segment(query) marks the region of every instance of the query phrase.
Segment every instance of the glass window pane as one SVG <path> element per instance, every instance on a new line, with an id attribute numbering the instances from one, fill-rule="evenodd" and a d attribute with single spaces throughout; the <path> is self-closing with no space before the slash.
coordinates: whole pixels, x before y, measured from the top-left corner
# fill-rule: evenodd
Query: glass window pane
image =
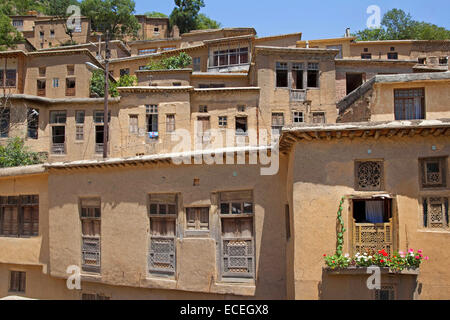
<path id="1" fill-rule="evenodd" d="M 229 214 L 230 212 L 230 205 L 227 203 L 221 203 L 221 214 Z"/>
<path id="2" fill-rule="evenodd" d="M 232 203 L 232 214 L 242 214 L 242 204 L 240 203 Z"/>

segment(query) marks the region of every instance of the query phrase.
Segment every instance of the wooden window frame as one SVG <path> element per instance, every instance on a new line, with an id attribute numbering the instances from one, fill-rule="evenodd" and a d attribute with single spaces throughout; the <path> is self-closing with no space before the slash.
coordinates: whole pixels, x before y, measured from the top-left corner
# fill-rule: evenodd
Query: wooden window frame
<path id="1" fill-rule="evenodd" d="M 39 220 L 40 216 L 39 199 L 39 195 L 20 195 L 18 196 L 14 196 L 0 197 L 0 237 L 17 238 L 30 238 L 39 236 Z M 16 213 L 17 224 L 16 227 L 17 233 L 13 234 L 5 234 L 4 230 L 5 226 L 5 208 L 16 208 L 17 212 Z M 29 222 L 25 222 L 25 208 L 32 208 L 31 216 Z M 29 230 L 29 234 L 25 234 L 25 225 L 26 223 L 30 224 Z"/>
<path id="2" fill-rule="evenodd" d="M 419 181 L 421 189 L 445 188 L 447 187 L 447 167 L 448 157 L 437 157 L 419 158 L 419 177 L 420 181 Z M 428 178 L 427 163 L 437 163 L 439 167 L 439 175 L 440 177 L 439 182 L 435 183 L 429 182 L 427 176 Z"/>
<path id="3" fill-rule="evenodd" d="M 228 126 L 228 116 L 218 116 L 218 124 L 219 128 L 227 128 Z"/>
<path id="4" fill-rule="evenodd" d="M 101 198 L 97 197 L 90 198 L 80 198 L 79 202 L 81 227 L 81 261 L 82 271 L 87 273 L 100 274 L 101 272 L 101 210 Z M 93 231 L 95 223 L 99 225 L 99 234 L 84 234 L 83 229 L 83 223 L 87 223 L 91 224 L 91 228 Z M 95 255 L 97 264 L 85 263 L 89 260 L 93 260 L 88 255 Z M 89 245 L 90 249 L 86 249 Z"/>
<path id="5" fill-rule="evenodd" d="M 298 123 L 304 123 L 305 121 L 304 112 L 300 111 L 292 111 L 292 120 L 293 124 Z M 294 121 L 297 119 L 301 119 L 303 121 Z"/>
<path id="6" fill-rule="evenodd" d="M 442 230 L 446 231 L 450 230 L 449 215 L 449 205 L 450 197 L 447 195 L 441 195 L 431 196 L 421 196 L 421 203 L 422 227 L 428 230 L 437 230 L 442 231 Z M 442 215 L 441 220 L 442 226 L 433 226 L 432 224 L 434 223 L 430 216 L 430 210 L 432 205 L 436 205 L 441 206 L 441 210 Z M 435 223 L 439 225 L 439 222 Z"/>
<path id="7" fill-rule="evenodd" d="M 24 271 L 20 271 L 10 270 L 9 273 L 9 287 L 8 292 L 21 293 L 25 293 L 26 291 L 26 272 Z"/>
<path id="8" fill-rule="evenodd" d="M 208 235 L 210 231 L 210 207 L 189 207 L 185 209 L 185 236 L 197 236 Z M 205 215 L 207 218 L 207 222 L 202 222 L 202 215 Z M 193 221 L 194 222 L 190 222 L 190 214 L 194 214 Z"/>
<path id="9" fill-rule="evenodd" d="M 426 119 L 426 102 L 425 97 L 426 95 L 424 86 L 420 88 L 404 88 L 394 89 L 394 112 L 395 120 L 409 120 Z M 422 117 L 414 116 L 416 117 L 408 117 L 408 113 L 406 107 L 406 102 L 408 102 L 409 106 L 413 106 L 414 109 L 414 115 L 416 110 L 414 106 L 415 98 L 420 98 L 421 107 L 421 111 Z M 404 93 L 408 92 L 409 93 L 413 93 L 412 95 L 402 96 L 402 92 Z M 416 96 L 415 92 L 419 92 L 421 94 Z M 409 113 L 412 113 L 413 111 L 410 110 Z M 402 108 L 402 111 L 397 109 Z"/>

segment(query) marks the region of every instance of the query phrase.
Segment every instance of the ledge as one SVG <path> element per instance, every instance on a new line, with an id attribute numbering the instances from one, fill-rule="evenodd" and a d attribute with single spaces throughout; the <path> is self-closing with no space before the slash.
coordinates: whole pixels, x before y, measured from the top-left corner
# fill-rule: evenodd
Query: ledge
<path id="1" fill-rule="evenodd" d="M 367 267 L 351 267 L 343 269 L 339 268 L 340 269 L 332 269 L 329 267 L 323 267 L 322 269 L 324 273 L 331 275 L 367 275 L 371 273 L 367 273 Z M 382 274 L 408 275 L 412 275 L 416 276 L 420 274 L 420 269 L 405 269 L 401 271 L 394 271 L 386 267 L 381 267 L 380 269 Z"/>

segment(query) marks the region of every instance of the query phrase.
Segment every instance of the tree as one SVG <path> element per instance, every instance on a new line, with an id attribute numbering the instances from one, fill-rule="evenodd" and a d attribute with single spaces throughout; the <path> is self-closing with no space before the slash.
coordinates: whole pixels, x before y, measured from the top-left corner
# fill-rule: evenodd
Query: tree
<path id="1" fill-rule="evenodd" d="M 166 14 L 154 11 L 150 12 L 146 12 L 145 15 L 150 18 L 167 18 L 168 16 Z"/>
<path id="2" fill-rule="evenodd" d="M 70 41 L 63 44 L 64 45 L 71 45 L 76 44 L 73 39 L 74 27 L 68 25 L 68 19 L 72 14 L 70 11 L 68 14 L 67 9 L 72 5 L 79 5 L 79 2 L 76 0 L 45 0 L 46 4 L 44 12 L 48 15 L 53 17 L 57 20 L 62 20 L 65 29 L 65 33 L 70 37 Z"/>
<path id="3" fill-rule="evenodd" d="M 192 64 L 192 57 L 187 54 L 188 53 L 182 52 L 177 56 L 175 56 L 164 58 L 158 61 L 150 61 L 150 62 L 146 67 L 147 70 L 173 70 L 186 68 L 188 66 Z"/>
<path id="4" fill-rule="evenodd" d="M 0 168 L 22 166 L 43 163 L 45 160 L 44 156 L 36 152 L 29 151 L 24 145 L 24 140 L 17 137 L 8 140 L 7 145 L 5 146 L 0 146 Z"/>
<path id="5" fill-rule="evenodd" d="M 196 22 L 196 28 L 197 30 L 210 29 L 220 29 L 222 24 L 210 18 L 204 14 L 200 13 L 197 17 Z"/>
<path id="6" fill-rule="evenodd" d="M 93 70 L 90 86 L 91 92 L 99 97 L 104 97 L 105 83 L 105 74 L 104 70 Z M 119 95 L 117 88 L 120 87 L 129 87 L 137 85 L 137 77 L 129 75 L 124 75 L 116 82 L 109 80 L 109 94 L 113 97 L 118 97 Z"/>
<path id="7" fill-rule="evenodd" d="M 120 38 L 128 35 L 137 36 L 140 26 L 137 19 L 134 15 L 135 11 L 135 2 L 132 0 L 82 0 L 81 5 L 81 10 L 83 15 L 91 19 L 92 29 L 98 32 L 109 32 L 111 39 Z"/>
<path id="8" fill-rule="evenodd" d="M 377 29 L 366 29 L 359 31 L 355 34 L 358 40 L 366 41 L 371 40 L 404 40 L 408 39 L 423 40 L 446 40 L 450 39 L 450 30 L 429 23 L 416 21 L 412 19 L 411 15 L 406 13 L 400 9 L 393 9 L 384 14 L 381 24 L 381 28 Z"/>
<path id="9" fill-rule="evenodd" d="M 16 30 L 13 26 L 10 18 L 6 15 L 0 13 L 0 51 L 8 50 L 6 49 L 11 48 L 15 48 L 17 43 L 23 40 L 22 34 Z"/>
<path id="10" fill-rule="evenodd" d="M 170 16 L 170 22 L 171 26 L 178 26 L 181 33 L 186 33 L 192 30 L 196 29 L 197 24 L 197 20 L 200 9 L 205 6 L 204 1 L 202 0 L 174 0 L 176 6 L 173 10 Z"/>

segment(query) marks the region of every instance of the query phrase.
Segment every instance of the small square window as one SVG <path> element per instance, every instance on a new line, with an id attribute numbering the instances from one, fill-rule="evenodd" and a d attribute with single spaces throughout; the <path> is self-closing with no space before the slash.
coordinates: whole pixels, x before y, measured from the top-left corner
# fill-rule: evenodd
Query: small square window
<path id="1" fill-rule="evenodd" d="M 436 229 L 447 229 L 449 226 L 449 197 L 442 197 L 436 196 L 438 197 L 427 197 L 423 198 L 422 209 L 423 207 L 423 225 L 425 228 Z"/>
<path id="2" fill-rule="evenodd" d="M 227 126 L 227 116 L 219 116 L 218 123 L 220 128 L 226 128 Z"/>
<path id="3" fill-rule="evenodd" d="M 237 109 L 238 112 L 245 112 L 245 106 L 238 106 Z"/>
<path id="4" fill-rule="evenodd" d="M 394 52 L 391 52 L 387 54 L 387 58 L 390 60 L 397 60 L 398 58 L 398 53 Z"/>
<path id="5" fill-rule="evenodd" d="M 199 113 L 207 113 L 208 111 L 208 107 L 206 106 L 199 106 Z"/>
<path id="6" fill-rule="evenodd" d="M 361 54 L 361 59 L 372 59 L 372 54 L 368 53 L 363 53 L 365 54 Z"/>
<path id="7" fill-rule="evenodd" d="M 46 75 L 46 67 L 39 67 L 39 77 L 45 77 Z"/>
<path id="8" fill-rule="evenodd" d="M 10 271 L 10 284 L 9 291 L 12 292 L 17 292 L 24 293 L 26 288 L 26 272 L 18 271 Z"/>
<path id="9" fill-rule="evenodd" d="M 294 125 L 296 123 L 303 123 L 304 121 L 304 117 L 303 112 L 299 112 L 295 111 L 293 113 L 293 121 Z"/>
<path id="10" fill-rule="evenodd" d="M 72 76 L 70 75 L 74 75 L 74 69 L 75 69 L 74 65 L 67 65 L 67 75 Z"/>

